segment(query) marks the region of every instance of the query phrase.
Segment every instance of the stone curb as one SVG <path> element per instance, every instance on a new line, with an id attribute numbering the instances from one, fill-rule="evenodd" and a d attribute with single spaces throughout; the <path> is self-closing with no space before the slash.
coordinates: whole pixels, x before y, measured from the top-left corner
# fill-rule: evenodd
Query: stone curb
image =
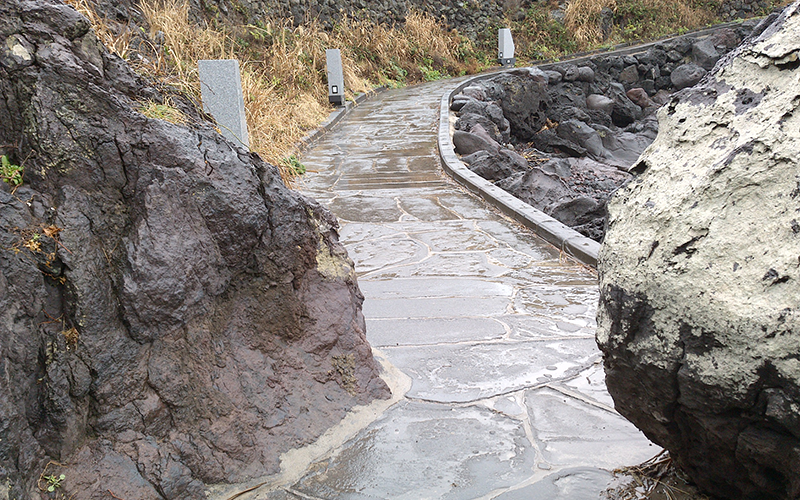
<path id="1" fill-rule="evenodd" d="M 300 139 L 297 147 L 301 153 L 310 147 L 317 141 L 321 139 L 328 131 L 332 130 L 337 123 L 351 112 L 354 108 L 367 99 L 381 92 L 387 90 L 388 86 L 382 85 L 364 93 L 356 94 L 354 101 L 346 101 L 345 106 L 336 109 L 330 113 L 329 117 L 316 128 Z"/>
<path id="2" fill-rule="evenodd" d="M 464 88 L 478 81 L 496 76 L 499 72 L 526 69 L 521 67 L 490 72 L 469 79 L 443 95 L 441 100 L 438 139 L 438 148 L 443 167 L 455 180 L 488 202 L 494 205 L 507 215 L 518 221 L 552 244 L 586 265 L 596 267 L 601 245 L 503 190 L 469 170 L 455 153 L 452 141 L 449 104 L 452 98 Z M 681 36 L 705 37 L 722 28 L 736 26 L 738 22 L 732 22 L 643 44 L 631 46 L 628 43 L 609 51 L 600 51 L 582 54 L 568 60 L 544 63 L 534 66 L 541 69 L 551 69 L 554 65 L 568 62 L 579 63 L 595 57 L 607 55 L 629 55 L 644 52 L 653 46 Z"/>
<path id="3" fill-rule="evenodd" d="M 455 153 L 451 138 L 450 107 L 450 99 L 465 87 L 479 80 L 494 76 L 495 73 L 470 79 L 443 95 L 440 106 L 440 119 L 438 137 L 439 152 L 443 167 L 455 180 L 488 202 L 494 205 L 504 213 L 526 226 L 547 241 L 586 265 L 596 267 L 601 244 L 582 235 L 576 231 L 498 187 L 468 169 Z"/>

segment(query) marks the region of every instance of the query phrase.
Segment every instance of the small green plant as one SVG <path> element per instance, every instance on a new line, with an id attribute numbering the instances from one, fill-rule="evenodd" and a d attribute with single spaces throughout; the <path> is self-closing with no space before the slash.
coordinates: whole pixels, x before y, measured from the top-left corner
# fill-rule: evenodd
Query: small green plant
<path id="1" fill-rule="evenodd" d="M 24 167 L 11 163 L 7 155 L 2 155 L 0 158 L 0 176 L 4 182 L 16 187 L 22 184 L 23 180 Z"/>
<path id="2" fill-rule="evenodd" d="M 441 79 L 447 76 L 438 70 L 432 68 L 426 65 L 422 65 L 419 69 L 422 74 L 424 81 L 433 81 Z"/>
<path id="3" fill-rule="evenodd" d="M 305 165 L 301 163 L 297 156 L 293 154 L 292 156 L 286 157 L 281 160 L 282 164 L 286 167 L 286 169 L 291 175 L 296 176 L 302 175 L 306 173 L 306 169 Z"/>
<path id="4" fill-rule="evenodd" d="M 61 487 L 63 482 L 66 478 L 65 474 L 61 474 L 58 476 L 52 475 L 48 475 L 42 476 L 46 482 L 47 486 L 47 492 L 52 492 L 56 489 Z"/>

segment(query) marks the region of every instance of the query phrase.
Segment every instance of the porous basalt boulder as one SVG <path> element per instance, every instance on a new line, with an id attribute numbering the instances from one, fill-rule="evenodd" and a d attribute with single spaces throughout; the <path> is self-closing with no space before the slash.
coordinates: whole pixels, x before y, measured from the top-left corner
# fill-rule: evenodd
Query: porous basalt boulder
<path id="1" fill-rule="evenodd" d="M 389 395 L 365 338 L 360 294 L 351 263 L 338 240 L 335 218 L 320 205 L 284 187 L 276 168 L 225 141 L 185 98 L 152 88 L 99 44 L 87 20 L 70 7 L 54 0 L 3 0 L 0 9 L 0 154 L 25 168 L 21 187 L 3 183 L 0 192 L 0 471 L 2 498 L 39 499 L 42 475 L 66 476 L 58 491 L 64 498 L 203 499 L 208 483 L 238 483 L 279 471 L 280 453 L 310 442 L 342 418 L 349 407 Z M 148 102 L 170 105 L 183 111 L 190 124 L 178 125 L 141 114 Z"/>
<path id="2" fill-rule="evenodd" d="M 609 203 L 609 225 L 599 262 L 601 292 L 597 341 L 604 354 L 607 385 L 618 411 L 639 427 L 651 440 L 668 449 L 675 462 L 704 490 L 722 499 L 800 499 L 800 257 L 800 90 L 797 79 L 800 50 L 800 3 L 787 7 L 776 22 L 721 61 L 699 86 L 679 92 L 659 112 L 659 134 L 632 170 L 643 174 L 621 191 Z"/>

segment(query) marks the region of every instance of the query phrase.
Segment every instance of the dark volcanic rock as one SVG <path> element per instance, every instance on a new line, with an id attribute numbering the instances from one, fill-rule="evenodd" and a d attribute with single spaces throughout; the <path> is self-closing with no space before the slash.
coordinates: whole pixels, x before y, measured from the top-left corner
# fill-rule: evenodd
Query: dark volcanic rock
<path id="1" fill-rule="evenodd" d="M 625 89 L 619 84 L 612 84 L 609 88 L 608 93 L 609 97 L 614 100 L 614 106 L 611 115 L 612 120 L 614 124 L 619 127 L 624 127 L 634 122 L 641 117 L 641 108 L 635 104 L 627 97 Z"/>
<path id="2" fill-rule="evenodd" d="M 681 89 L 693 86 L 699 82 L 707 72 L 701 67 L 695 64 L 684 64 L 677 67 L 670 75 L 670 79 L 676 90 L 681 90 Z"/>
<path id="3" fill-rule="evenodd" d="M 491 181 L 495 181 L 507 178 L 518 172 L 523 172 L 528 170 L 528 164 L 525 158 L 513 151 L 506 149 L 501 149 L 495 155 L 486 151 L 479 151 L 463 158 L 464 163 L 467 164 L 472 171 L 484 178 Z"/>
<path id="4" fill-rule="evenodd" d="M 548 79 L 540 70 L 515 70 L 498 76 L 492 79 L 504 88 L 503 96 L 500 103 L 505 117 L 510 123 L 511 133 L 516 137 L 522 140 L 527 140 L 543 127 L 547 117 L 546 112 L 549 102 L 549 98 L 546 90 Z"/>
<path id="5" fill-rule="evenodd" d="M 602 140 L 596 130 L 586 123 L 576 120 L 568 120 L 560 123 L 556 130 L 559 137 L 572 142 L 584 148 L 589 154 L 600 157 L 604 155 L 604 149 Z"/>
<path id="6" fill-rule="evenodd" d="M 575 193 L 568 187 L 564 183 L 558 175 L 546 172 L 538 168 L 532 168 L 526 172 L 517 174 L 501 181 L 496 184 L 503 189 L 510 192 L 527 203 L 537 207 L 542 207 L 544 212 L 549 212 L 557 205 L 575 197 Z"/>
<path id="7" fill-rule="evenodd" d="M 97 41 L 87 20 L 67 6 L 52 0 L 0 2 L 0 152 L 25 167 L 24 184 L 13 192 L 6 183 L 0 191 L 0 368 L 0 475 L 11 499 L 40 498 L 36 482 L 51 459 L 47 473 L 67 475 L 59 493 L 76 498 L 177 499 L 205 499 L 205 484 L 240 482 L 278 471 L 280 453 L 311 441 L 342 418 L 347 408 L 388 394 L 365 338 L 360 295 L 350 261 L 338 240 L 335 220 L 324 208 L 283 186 L 276 168 L 225 141 L 180 95 L 171 99 L 189 117 L 190 127 L 145 117 L 139 111 L 145 101 L 164 102 L 165 95 L 141 81 L 120 59 L 106 52 Z"/>
<path id="8" fill-rule="evenodd" d="M 800 34 L 800 3 L 795 2 L 755 39 L 744 43 L 698 86 L 678 92 L 659 113 L 658 137 L 633 168 L 643 174 L 614 197 L 609 205 L 609 226 L 599 263 L 601 289 L 597 341 L 604 354 L 607 385 L 618 411 L 638 426 L 650 439 L 669 450 L 671 458 L 703 489 L 719 498 L 788 500 L 800 498 L 800 311 L 800 226 L 798 214 L 800 156 L 800 101 L 796 84 Z"/>
<path id="9" fill-rule="evenodd" d="M 587 210 L 588 216 L 581 220 L 568 211 L 553 211 L 553 215 L 589 237 L 602 240 L 605 229 L 604 207 L 609 194 L 632 177 L 629 170 L 657 134 L 657 122 L 653 115 L 658 106 L 666 104 L 675 90 L 695 85 L 707 72 L 696 64 L 679 64 L 694 57 L 705 57 L 704 64 L 730 49 L 731 44 L 753 29 L 743 24 L 734 28 L 723 28 L 699 41 L 691 37 L 679 37 L 649 46 L 645 51 L 633 54 L 592 56 L 578 63 L 554 63 L 539 69 L 520 69 L 477 79 L 453 98 L 451 109 L 460 112 L 454 128 L 458 131 L 472 132 L 479 126 L 489 132 L 480 141 L 457 131 L 453 142 L 459 152 L 500 151 L 500 144 L 511 144 L 529 160 L 529 166 L 555 173 L 545 168 L 551 161 L 569 159 L 570 167 L 559 171 L 560 180 L 568 189 L 560 203 L 567 207 L 584 195 L 597 203 L 598 210 Z M 539 191 L 531 184 L 540 178 L 537 174 L 516 172 L 506 158 L 489 159 L 487 154 L 470 159 L 474 171 L 503 186 L 512 194 L 532 201 L 535 207 L 546 212 L 553 209 L 551 198 L 546 205 L 535 201 L 547 198 L 530 193 L 551 192 L 550 179 L 541 178 L 546 185 Z M 583 206 L 577 200 L 574 206 Z"/>
<path id="10" fill-rule="evenodd" d="M 647 93 L 644 89 L 640 88 L 632 88 L 626 92 L 626 96 L 635 104 L 644 110 L 644 109 L 649 108 L 655 106 L 655 103 L 648 97 Z"/>
<path id="11" fill-rule="evenodd" d="M 592 94 L 586 97 L 586 105 L 588 109 L 593 110 L 601 111 L 606 113 L 606 114 L 610 115 L 613 109 L 614 104 L 613 100 L 603 95 L 597 94 Z"/>
<path id="12" fill-rule="evenodd" d="M 493 140 L 502 143 L 507 143 L 510 139 L 511 134 L 509 121 L 504 117 L 503 110 L 496 104 L 492 102 L 486 102 L 473 99 L 469 99 L 460 109 L 460 116 L 455 125 L 456 130 L 470 131 L 477 124 L 490 134 Z"/>
<path id="13" fill-rule="evenodd" d="M 720 58 L 720 55 L 717 51 L 712 39 L 707 38 L 692 45 L 692 54 L 695 61 L 699 66 L 706 70 L 711 70 Z"/>
<path id="14" fill-rule="evenodd" d="M 500 149 L 500 145 L 490 139 L 477 134 L 457 130 L 454 132 L 453 139 L 455 150 L 458 154 L 465 155 L 470 155 L 479 151 L 489 151 L 496 152 Z"/>

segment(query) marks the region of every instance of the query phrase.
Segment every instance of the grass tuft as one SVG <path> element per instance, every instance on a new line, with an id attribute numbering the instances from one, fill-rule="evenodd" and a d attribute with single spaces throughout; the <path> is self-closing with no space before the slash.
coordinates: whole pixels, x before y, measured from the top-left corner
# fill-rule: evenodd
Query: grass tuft
<path id="1" fill-rule="evenodd" d="M 187 118 L 183 113 L 168 102 L 161 104 L 151 101 L 147 101 L 141 105 L 139 111 L 148 118 L 159 119 L 167 121 L 171 123 L 183 125 L 187 123 Z"/>

